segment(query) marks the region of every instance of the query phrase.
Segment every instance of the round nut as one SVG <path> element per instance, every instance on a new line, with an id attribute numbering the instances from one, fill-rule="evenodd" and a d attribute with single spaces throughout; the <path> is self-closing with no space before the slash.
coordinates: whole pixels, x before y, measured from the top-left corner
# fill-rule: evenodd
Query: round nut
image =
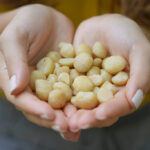
<path id="1" fill-rule="evenodd" d="M 102 87 L 112 91 L 114 95 L 117 91 L 117 88 L 111 83 L 108 81 L 104 82 L 104 84 L 102 86 Z"/>
<path id="2" fill-rule="evenodd" d="M 93 62 L 93 65 L 99 67 L 101 66 L 102 60 L 101 58 L 95 58 Z"/>
<path id="3" fill-rule="evenodd" d="M 52 89 L 52 85 L 48 82 L 50 81 L 40 79 L 38 80 L 36 80 L 35 84 L 36 94 L 41 100 L 48 101 L 48 97 L 49 93 Z"/>
<path id="4" fill-rule="evenodd" d="M 54 61 L 52 62 L 58 62 L 59 60 L 60 58 L 61 60 L 61 56 L 58 52 L 52 51 L 54 52 L 50 52 L 47 54 L 47 58 L 48 57 Z"/>
<path id="5" fill-rule="evenodd" d="M 56 89 L 56 90 L 51 91 L 48 98 L 48 103 L 55 109 L 60 109 L 64 107 L 66 103 L 66 97 L 63 91 L 61 90 Z"/>
<path id="6" fill-rule="evenodd" d="M 30 76 L 30 86 L 33 91 L 35 90 L 35 81 L 39 79 L 43 79 L 46 80 L 46 77 L 44 73 L 38 70 L 34 70 L 34 72 L 33 70 Z"/>
<path id="7" fill-rule="evenodd" d="M 108 73 L 108 72 L 103 69 L 101 69 L 101 76 L 103 80 L 103 82 L 107 81 L 111 81 L 112 75 Z"/>
<path id="8" fill-rule="evenodd" d="M 60 52 L 63 57 L 68 58 L 73 58 L 75 55 L 75 51 L 72 44 L 63 42 L 62 41 L 59 45 Z"/>
<path id="9" fill-rule="evenodd" d="M 103 103 L 108 101 L 112 99 L 113 98 L 113 94 L 111 90 L 109 90 L 106 88 L 101 87 L 98 92 L 97 95 L 97 97 L 100 103 Z"/>
<path id="10" fill-rule="evenodd" d="M 99 70 L 101 69 L 95 66 L 94 66 L 87 72 L 87 76 L 95 75 L 96 74 L 100 74 L 101 71 Z"/>
<path id="11" fill-rule="evenodd" d="M 112 74 L 115 74 L 123 70 L 124 68 L 125 70 L 126 64 L 126 60 L 121 56 L 111 56 L 106 58 L 105 58 L 102 63 L 102 67 L 108 72 Z"/>
<path id="12" fill-rule="evenodd" d="M 77 56 L 76 57 L 74 62 L 74 66 L 77 71 L 82 73 L 86 72 L 92 67 L 93 63 L 93 58 L 91 57 L 92 56 L 86 53 L 82 53 Z"/>
<path id="13" fill-rule="evenodd" d="M 52 73 L 53 73 L 55 66 L 52 60 L 48 57 L 45 57 L 39 61 L 37 65 L 37 69 L 41 71 L 42 72 L 47 76 Z"/>
<path id="14" fill-rule="evenodd" d="M 119 73 L 112 77 L 112 81 L 115 85 L 122 86 L 126 84 L 128 80 L 128 74 L 125 72 L 119 72 Z"/>
<path id="15" fill-rule="evenodd" d="M 59 82 L 63 82 L 67 84 L 68 85 L 70 85 L 70 77 L 68 73 L 64 72 L 63 72 L 59 74 L 58 79 Z"/>
<path id="16" fill-rule="evenodd" d="M 60 73 L 65 72 L 70 73 L 70 70 L 68 66 L 64 66 L 56 68 L 55 68 L 54 72 L 58 77 Z"/>
<path id="17" fill-rule="evenodd" d="M 85 92 L 92 91 L 94 89 L 94 85 L 92 81 L 91 82 L 91 78 L 90 80 L 87 76 L 80 76 L 76 78 L 75 79 L 72 85 L 73 85 L 73 88 L 78 92 L 82 91 Z"/>
<path id="18" fill-rule="evenodd" d="M 47 79 L 52 85 L 56 82 L 57 82 L 57 76 L 54 74 L 50 74 Z"/>
<path id="19" fill-rule="evenodd" d="M 72 96 L 72 89 L 66 84 L 62 82 L 57 82 L 53 85 L 53 89 L 58 89 L 63 91 L 64 92 L 67 99 L 67 101 L 71 101 L 70 100 Z"/>
<path id="20" fill-rule="evenodd" d="M 74 62 L 74 58 L 63 58 L 59 60 L 59 64 L 63 66 L 66 66 L 73 67 Z"/>
<path id="21" fill-rule="evenodd" d="M 70 80 L 72 84 L 74 80 L 74 79 L 79 76 L 80 76 L 80 73 L 75 69 L 71 69 L 70 74 Z"/>
<path id="22" fill-rule="evenodd" d="M 103 79 L 101 75 L 96 75 L 98 74 L 94 75 L 89 76 L 89 77 L 92 81 L 95 86 L 99 86 L 102 85 L 103 81 Z"/>
<path id="23" fill-rule="evenodd" d="M 96 96 L 100 88 L 99 87 L 95 87 L 93 91 L 93 92 Z"/>
<path id="24" fill-rule="evenodd" d="M 84 109 L 92 109 L 98 105 L 98 101 L 96 95 L 92 92 L 80 92 L 74 97 L 72 97 L 71 102 L 72 104 L 79 108 Z"/>
<path id="25" fill-rule="evenodd" d="M 80 44 L 77 49 L 76 54 L 77 55 L 78 55 L 82 53 L 87 53 L 91 55 L 92 55 L 92 50 L 88 45 L 84 44 Z"/>
<path id="26" fill-rule="evenodd" d="M 107 52 L 103 44 L 99 42 L 96 42 L 93 47 L 93 51 L 94 55 L 100 58 L 105 58 L 107 56 Z"/>

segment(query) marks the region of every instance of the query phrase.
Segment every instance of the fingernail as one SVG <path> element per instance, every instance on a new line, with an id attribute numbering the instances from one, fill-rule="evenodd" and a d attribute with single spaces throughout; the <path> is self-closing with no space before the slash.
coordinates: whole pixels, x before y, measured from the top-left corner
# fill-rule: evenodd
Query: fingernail
<path id="1" fill-rule="evenodd" d="M 96 119 L 99 120 L 106 120 L 107 118 L 108 117 L 97 115 L 96 113 Z"/>
<path id="2" fill-rule="evenodd" d="M 71 132 L 75 133 L 79 131 L 81 129 L 70 129 Z"/>
<path id="3" fill-rule="evenodd" d="M 44 114 L 39 117 L 42 119 L 49 120 L 53 120 L 53 119 L 48 117 L 48 116 Z"/>
<path id="4" fill-rule="evenodd" d="M 80 129 L 85 129 L 83 130 L 90 128 L 92 126 L 89 125 L 85 125 L 87 126 L 80 126 Z"/>
<path id="5" fill-rule="evenodd" d="M 64 140 L 65 138 L 62 132 L 60 132 L 60 135 Z"/>
<path id="6" fill-rule="evenodd" d="M 138 90 L 137 91 L 132 99 L 132 101 L 134 104 L 137 110 L 138 106 L 139 107 L 142 102 L 143 98 L 143 91 L 140 89 Z"/>
<path id="7" fill-rule="evenodd" d="M 11 93 L 15 90 L 17 86 L 16 79 L 16 75 L 13 75 L 10 79 L 9 83 L 10 93 Z"/>

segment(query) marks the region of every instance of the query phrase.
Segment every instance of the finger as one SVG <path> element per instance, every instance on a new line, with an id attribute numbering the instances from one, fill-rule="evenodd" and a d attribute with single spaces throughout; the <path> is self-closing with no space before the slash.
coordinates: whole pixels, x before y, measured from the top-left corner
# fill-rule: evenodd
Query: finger
<path id="1" fill-rule="evenodd" d="M 71 103 L 67 103 L 64 109 L 65 116 L 66 115 L 69 119 L 77 110 L 77 108 L 73 105 Z"/>
<path id="2" fill-rule="evenodd" d="M 23 115 L 24 113 L 24 115 L 27 119 L 28 120 L 33 123 L 40 126 L 47 128 L 50 128 L 52 126 L 52 122 L 44 119 L 42 119 L 34 115 L 29 114 L 24 112 Z"/>
<path id="3" fill-rule="evenodd" d="M 70 131 L 70 129 L 67 130 L 69 131 L 60 134 L 61 136 L 62 137 L 67 140 L 76 141 L 77 141 L 80 135 L 80 132 L 74 133 Z M 77 110 L 75 106 L 74 106 L 70 103 L 69 103 L 65 106 L 64 111 L 64 112 L 68 119 L 73 116 L 73 113 L 74 115 Z"/>
<path id="4" fill-rule="evenodd" d="M 95 116 L 94 110 L 90 111 L 86 111 L 86 109 L 84 113 L 83 111 L 82 114 L 81 113 L 78 119 L 78 125 L 79 129 L 87 129 L 93 127 L 97 127 L 101 128 L 102 127 L 106 127 L 110 126 L 115 123 L 118 119 L 118 117 L 111 118 L 104 120 L 97 120 Z"/>
<path id="5" fill-rule="evenodd" d="M 29 72 L 27 58 L 27 51 L 28 47 L 27 42 L 27 36 L 28 36 L 24 30 L 22 29 L 17 28 L 17 25 L 16 27 L 9 25 L 4 31 L 1 36 L 0 40 L 1 48 L 3 55 L 4 55 L 7 66 L 8 71 L 10 80 L 10 93 L 14 95 L 16 95 L 22 91 L 24 90 L 28 83 L 29 79 Z"/>
<path id="6" fill-rule="evenodd" d="M 127 98 L 129 102 L 130 105 L 135 109 L 137 109 L 140 105 L 142 103 L 143 97 L 144 94 L 148 93 L 149 90 L 150 92 L 150 66 L 149 68 L 150 60 L 150 52 L 149 45 L 148 47 L 145 43 L 143 47 L 141 43 L 139 47 L 139 45 L 134 47 L 133 48 L 129 57 L 130 65 L 130 77 L 126 86 L 126 92 Z"/>
<path id="7" fill-rule="evenodd" d="M 80 132 L 75 133 L 69 132 L 65 132 L 67 133 L 60 133 L 60 134 L 63 139 L 75 142 L 79 139 L 80 135 Z"/>
<path id="8" fill-rule="evenodd" d="M 95 115 L 98 120 L 105 120 L 111 118 L 123 116 L 128 114 L 134 111 L 134 110 L 129 103 L 127 98 L 125 88 L 121 90 L 114 96 L 115 97 L 111 100 L 110 100 L 107 102 L 101 104 L 96 108 L 94 110 Z"/>

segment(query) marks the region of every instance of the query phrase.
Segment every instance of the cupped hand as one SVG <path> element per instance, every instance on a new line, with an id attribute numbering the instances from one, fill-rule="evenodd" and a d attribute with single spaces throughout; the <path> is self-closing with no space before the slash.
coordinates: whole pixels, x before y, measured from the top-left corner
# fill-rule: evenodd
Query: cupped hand
<path id="1" fill-rule="evenodd" d="M 113 99 L 105 103 L 100 104 L 98 107 L 92 110 L 80 110 L 75 113 L 71 118 L 69 122 L 70 127 L 72 131 L 76 132 L 82 129 L 86 129 L 92 127 L 104 127 L 109 126 L 115 123 L 120 117 L 131 113 L 137 109 L 140 105 L 142 101 L 144 95 L 150 91 L 150 44 L 143 33 L 139 26 L 133 21 L 123 16 L 116 14 L 109 14 L 111 15 L 106 15 L 94 17 L 85 21 L 81 23 L 76 32 L 74 39 L 74 44 L 75 48 L 81 43 L 86 43 L 92 47 L 95 42 L 98 41 L 102 42 L 108 51 L 110 55 L 121 55 L 128 61 L 127 70 L 129 73 L 129 79 L 126 85 L 115 95 Z"/>
<path id="2" fill-rule="evenodd" d="M 29 83 L 30 69 L 34 67 L 36 63 L 50 51 L 53 50 L 57 50 L 58 45 L 61 41 L 72 43 L 73 38 L 74 34 L 74 28 L 71 22 L 63 15 L 52 8 L 37 4 L 33 5 L 29 5 L 7 13 L 0 16 L 4 21 L 0 25 L 1 34 L 0 39 L 0 88 L 3 90 L 8 101 L 15 105 L 16 108 L 23 112 L 27 119 L 34 123 L 45 127 L 52 128 L 60 132 L 65 132 L 64 135 L 69 139 L 68 134 L 71 135 L 71 140 L 74 140 L 78 135 L 70 132 L 68 128 L 67 113 L 71 114 L 69 110 L 64 112 L 60 110 L 54 110 L 45 102 L 40 100 L 33 94 L 31 90 L 28 86 Z M 69 104 L 65 109 L 67 110 L 74 109 Z"/>

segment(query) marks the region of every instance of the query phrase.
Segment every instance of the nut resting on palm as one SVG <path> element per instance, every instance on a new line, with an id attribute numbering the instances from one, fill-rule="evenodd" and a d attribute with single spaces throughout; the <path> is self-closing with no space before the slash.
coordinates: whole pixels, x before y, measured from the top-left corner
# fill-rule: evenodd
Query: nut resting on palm
<path id="1" fill-rule="evenodd" d="M 36 69 L 32 71 L 30 78 L 30 86 L 33 92 L 42 100 L 47 102 L 55 109 L 60 109 L 64 107 L 67 102 L 71 102 L 75 106 L 80 109 L 92 109 L 96 107 L 96 106 L 113 99 L 114 95 L 118 92 L 117 86 L 125 86 L 128 80 L 128 73 L 124 71 L 126 67 L 126 60 L 121 56 L 107 56 L 107 52 L 103 44 L 99 42 L 95 43 L 92 48 L 87 45 L 82 43 L 78 47 L 76 52 L 72 44 L 63 42 L 58 45 L 60 53 L 54 51 L 49 53 L 37 63 Z"/>

